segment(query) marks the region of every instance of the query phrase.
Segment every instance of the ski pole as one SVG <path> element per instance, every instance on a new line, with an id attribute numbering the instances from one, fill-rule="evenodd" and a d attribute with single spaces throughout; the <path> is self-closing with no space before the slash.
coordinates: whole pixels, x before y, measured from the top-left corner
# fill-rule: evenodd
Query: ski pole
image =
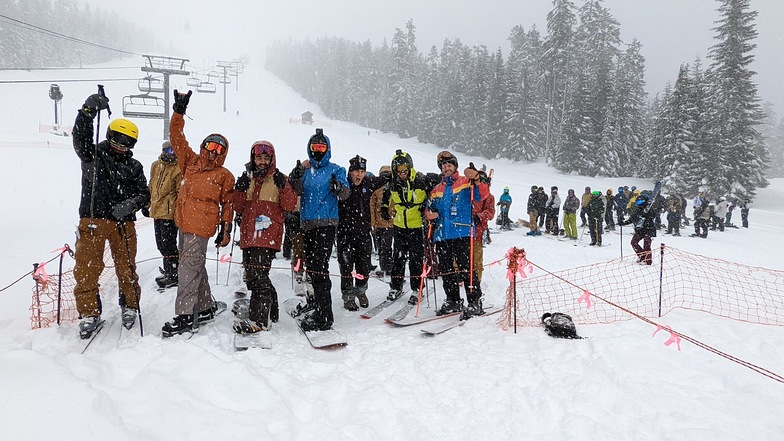
<path id="1" fill-rule="evenodd" d="M 587 222 L 586 225 L 583 226 L 581 231 L 580 238 L 576 244 L 573 246 L 579 246 L 585 233 L 585 228 L 586 230 Z"/>
<path id="2" fill-rule="evenodd" d="M 474 257 L 474 243 L 475 223 L 473 218 L 473 214 L 474 196 L 475 185 L 472 183 L 470 186 L 471 217 L 471 225 L 469 231 L 469 276 L 469 280 L 468 293 L 473 299 L 473 289 Z M 470 163 L 472 167 L 474 163 Z"/>
<path id="3" fill-rule="evenodd" d="M 38 329 L 42 328 L 41 321 L 41 312 L 40 299 L 39 284 L 39 280 L 34 276 L 39 266 L 39 263 L 33 263 L 34 271 L 33 269 L 34 278 L 36 285 L 36 295 L 37 313 Z"/>
<path id="4" fill-rule="evenodd" d="M 415 317 L 418 317 L 421 302 L 424 283 L 426 276 L 425 272 L 427 268 L 427 261 L 428 249 L 427 245 L 430 241 L 431 236 L 432 232 L 432 220 L 429 224 L 428 229 L 425 252 L 420 279 L 420 283 L 416 308 Z"/>
<path id="5" fill-rule="evenodd" d="M 229 280 L 230 270 L 232 262 L 233 252 L 235 244 L 236 231 L 240 228 L 237 226 L 238 227 L 234 229 L 232 233 L 231 246 L 230 250 L 228 267 L 227 274 L 226 286 L 230 285 L 229 284 Z"/>

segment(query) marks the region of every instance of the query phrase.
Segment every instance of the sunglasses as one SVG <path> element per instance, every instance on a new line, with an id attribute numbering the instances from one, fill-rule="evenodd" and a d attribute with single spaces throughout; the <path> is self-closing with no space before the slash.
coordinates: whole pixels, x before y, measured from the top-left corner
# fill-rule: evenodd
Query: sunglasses
<path id="1" fill-rule="evenodd" d="M 223 153 L 225 149 L 225 148 L 222 144 L 212 141 L 210 141 L 205 144 L 203 148 L 207 150 L 212 152 L 213 151 L 219 155 Z"/>
<path id="2" fill-rule="evenodd" d="M 401 165 L 396 167 L 396 173 L 400 174 L 409 172 L 409 167 L 405 165 Z"/>
<path id="3" fill-rule="evenodd" d="M 312 143 L 314 144 L 310 144 L 310 150 L 313 152 L 325 153 L 327 150 L 327 144 L 323 143 Z"/>
<path id="4" fill-rule="evenodd" d="M 266 144 L 257 144 L 253 147 L 254 151 L 254 155 L 263 155 L 261 154 L 273 156 L 272 147 Z"/>

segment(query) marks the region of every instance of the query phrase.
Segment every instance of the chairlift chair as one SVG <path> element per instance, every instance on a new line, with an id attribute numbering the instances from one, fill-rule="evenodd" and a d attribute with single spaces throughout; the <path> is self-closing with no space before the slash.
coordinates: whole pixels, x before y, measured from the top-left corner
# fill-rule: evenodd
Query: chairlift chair
<path id="1" fill-rule="evenodd" d="M 211 82 L 207 81 L 208 82 L 202 82 L 196 87 L 197 92 L 204 93 L 216 93 L 217 88 L 215 84 Z"/>
<path id="2" fill-rule="evenodd" d="M 131 118 L 165 119 L 165 100 L 159 97 L 147 94 L 141 94 L 135 95 L 124 96 L 122 100 L 123 116 Z"/>
<path id="3" fill-rule="evenodd" d="M 219 78 L 219 82 L 222 84 L 231 84 L 231 77 L 227 75 L 225 76 L 220 76 Z"/>
<path id="4" fill-rule="evenodd" d="M 200 85 L 201 84 L 201 80 L 197 77 L 193 75 L 186 80 L 186 84 L 191 87 L 196 87 Z"/>
<path id="5" fill-rule="evenodd" d="M 138 87 L 139 91 L 147 94 L 152 93 L 163 93 L 164 91 L 163 81 L 159 78 L 149 75 L 145 77 L 138 80 Z"/>

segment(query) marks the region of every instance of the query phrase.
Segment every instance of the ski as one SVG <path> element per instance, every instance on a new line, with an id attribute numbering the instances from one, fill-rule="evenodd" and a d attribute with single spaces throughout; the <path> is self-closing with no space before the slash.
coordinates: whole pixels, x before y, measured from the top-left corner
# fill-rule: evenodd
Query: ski
<path id="1" fill-rule="evenodd" d="M 270 331 L 262 331 L 251 334 L 235 334 L 234 339 L 234 348 L 238 351 L 244 351 L 250 348 L 268 349 L 272 349 L 272 341 Z"/>
<path id="2" fill-rule="evenodd" d="M 402 327 L 434 321 L 439 321 L 445 319 L 456 317 L 460 317 L 462 315 L 462 311 L 452 313 L 439 316 L 435 315 L 435 311 L 427 311 L 426 313 L 422 313 L 418 316 L 405 316 L 399 319 L 391 320 L 392 317 L 386 319 L 387 322 Z M 488 305 L 484 310 L 489 310 L 493 309 L 494 305 Z M 408 305 L 412 310 L 416 306 Z"/>
<path id="3" fill-rule="evenodd" d="M 397 322 L 406 318 L 410 311 L 414 309 L 416 305 L 413 305 L 406 303 L 396 312 L 391 315 L 384 320 L 391 323 Z"/>
<path id="4" fill-rule="evenodd" d="M 341 333 L 333 329 L 329 329 L 324 331 L 304 331 L 301 326 L 302 321 L 306 315 L 296 315 L 297 311 L 302 310 L 302 299 L 298 298 L 289 298 L 282 302 L 282 306 L 284 311 L 293 318 L 297 325 L 306 337 L 313 348 L 319 349 L 323 349 L 339 347 L 347 345 L 347 341 Z"/>
<path id="5" fill-rule="evenodd" d="M 450 316 L 448 320 L 439 320 L 438 322 L 422 328 L 420 331 L 426 335 L 435 336 L 465 324 L 468 319 L 464 319 L 463 315 L 456 315 L 454 316 Z M 489 316 L 500 312 L 504 309 L 501 307 L 489 307 L 484 309 L 484 314 L 470 318 Z"/>
<path id="6" fill-rule="evenodd" d="M 86 339 L 88 340 L 86 344 L 80 353 L 83 355 L 104 327 L 106 321 L 101 319 L 97 326 L 90 334 L 84 335 L 79 334 L 82 339 Z"/>
<path id="7" fill-rule="evenodd" d="M 360 317 L 367 319 L 374 317 L 384 309 L 389 306 L 405 294 L 402 290 L 394 299 L 385 299 L 384 301 L 370 309 L 360 315 Z"/>

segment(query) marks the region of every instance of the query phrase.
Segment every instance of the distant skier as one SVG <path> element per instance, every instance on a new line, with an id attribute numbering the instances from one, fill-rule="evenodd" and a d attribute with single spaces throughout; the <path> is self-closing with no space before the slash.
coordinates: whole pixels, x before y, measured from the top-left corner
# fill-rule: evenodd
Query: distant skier
<path id="1" fill-rule="evenodd" d="M 630 218 L 619 223 L 623 225 L 633 224 L 634 228 L 634 234 L 631 240 L 631 245 L 638 257 L 637 262 L 648 265 L 652 265 L 652 253 L 651 248 L 652 238 L 656 236 L 656 230 L 655 222 L 656 214 L 652 208 L 653 201 L 650 200 L 647 193 L 642 193 L 635 199 L 635 208 L 631 213 Z M 639 245 L 640 241 L 643 241 L 643 247 Z"/>
<path id="2" fill-rule="evenodd" d="M 509 214 L 510 208 L 513 201 L 511 196 L 509 187 L 505 187 L 503 190 L 503 194 L 499 197 L 499 201 L 497 204 L 499 208 L 501 220 L 501 230 L 511 230 L 511 224 Z"/>

